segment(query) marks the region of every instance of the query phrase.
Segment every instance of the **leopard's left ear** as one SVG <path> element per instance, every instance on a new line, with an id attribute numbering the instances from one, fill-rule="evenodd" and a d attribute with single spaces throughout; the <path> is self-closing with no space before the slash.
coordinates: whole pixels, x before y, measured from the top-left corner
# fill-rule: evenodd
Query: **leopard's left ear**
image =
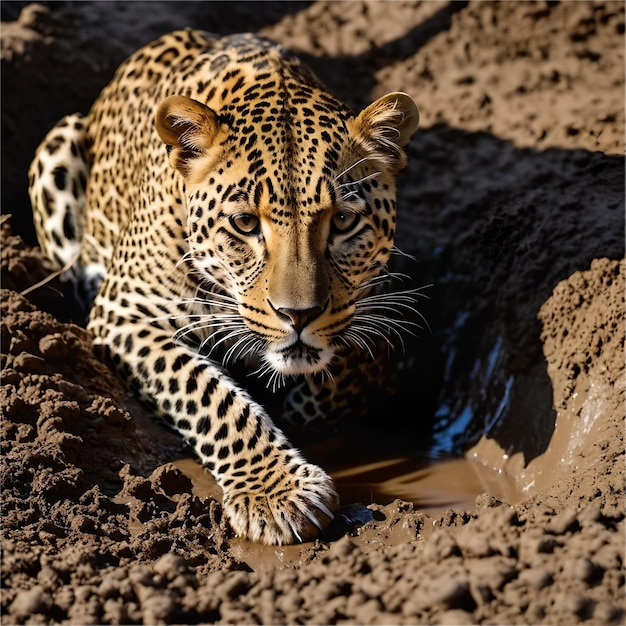
<path id="1" fill-rule="evenodd" d="M 360 146 L 366 153 L 382 162 L 395 171 L 402 169 L 406 164 L 406 155 L 402 148 L 407 145 L 417 129 L 419 122 L 419 111 L 414 101 L 408 94 L 401 92 L 394 92 L 386 95 L 372 103 L 351 121 L 353 137 Z"/>
<path id="2" fill-rule="evenodd" d="M 170 163 L 173 167 L 181 172 L 187 180 L 192 179 L 195 172 L 200 166 L 201 157 L 210 157 L 218 141 L 222 125 L 218 116 L 212 109 L 197 101 L 184 96 L 170 96 L 160 103 L 155 116 L 155 123 L 157 132 L 162 141 L 167 145 Z"/>

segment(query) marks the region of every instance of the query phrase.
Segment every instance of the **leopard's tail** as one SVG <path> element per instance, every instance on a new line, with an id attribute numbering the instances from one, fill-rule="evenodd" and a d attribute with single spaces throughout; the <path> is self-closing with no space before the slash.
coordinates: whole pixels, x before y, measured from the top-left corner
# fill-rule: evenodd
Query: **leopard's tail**
<path id="1" fill-rule="evenodd" d="M 104 275 L 104 267 L 98 263 L 87 263 L 81 258 L 86 234 L 86 210 L 87 204 L 86 191 L 89 172 L 87 128 L 87 118 L 79 114 L 72 114 L 65 117 L 52 128 L 38 147 L 29 169 L 29 190 L 37 239 L 42 250 L 62 270 L 61 279 L 72 282 L 78 300 L 88 309 Z"/>

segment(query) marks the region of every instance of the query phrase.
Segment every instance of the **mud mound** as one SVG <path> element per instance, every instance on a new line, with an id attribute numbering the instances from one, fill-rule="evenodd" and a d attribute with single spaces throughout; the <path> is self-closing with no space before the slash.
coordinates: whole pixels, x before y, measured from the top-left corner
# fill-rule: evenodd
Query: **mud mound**
<path id="1" fill-rule="evenodd" d="M 624 590 L 624 112 L 624 3 L 442 3 L 438 2 L 166 3 L 64 3 L 42 5 L 3 3 L 2 207 L 2 272 L 1 316 L 2 504 L 1 623 L 432 623 L 622 624 L 626 618 Z M 364 470 L 362 484 L 372 496 L 356 499 L 332 458 L 346 460 L 356 433 L 317 444 L 315 454 L 331 456 L 350 519 L 360 518 L 363 525 L 338 522 L 324 540 L 276 550 L 235 540 L 221 518 L 220 494 L 198 476 L 179 438 L 159 427 L 91 352 L 89 338 L 64 286 L 54 280 L 29 290 L 54 270 L 34 246 L 25 186 L 29 158 L 48 128 L 65 113 L 87 109 L 118 63 L 133 49 L 166 31 L 188 25 L 220 33 L 257 29 L 300 52 L 337 94 L 356 107 L 387 91 L 405 90 L 419 102 L 423 123 L 410 147 L 409 166 L 400 179 L 398 246 L 417 260 L 396 259 L 417 286 L 431 284 L 422 308 L 430 328 L 409 342 L 397 401 L 368 426 L 371 455 L 385 470 L 386 483 L 416 482 L 411 503 L 375 487 L 373 469 Z M 388 461 L 428 455 L 462 457 L 510 485 L 510 491 L 478 485 L 469 504 L 428 506 L 428 479 L 463 482 L 462 471 L 446 475 L 437 461 L 420 474 L 390 468 Z"/>

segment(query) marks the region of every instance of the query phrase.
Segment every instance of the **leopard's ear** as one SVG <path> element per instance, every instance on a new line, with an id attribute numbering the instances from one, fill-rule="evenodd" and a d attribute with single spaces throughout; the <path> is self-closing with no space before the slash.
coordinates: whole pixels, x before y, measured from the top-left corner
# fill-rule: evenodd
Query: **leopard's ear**
<path id="1" fill-rule="evenodd" d="M 216 143 L 216 139 L 221 130 L 221 124 L 217 114 L 212 109 L 197 101 L 184 96 L 170 96 L 161 102 L 156 112 L 155 123 L 158 135 L 167 146 L 170 164 L 187 178 L 193 173 L 195 164 L 202 156 L 207 156 Z"/>
<path id="2" fill-rule="evenodd" d="M 386 95 L 373 102 L 351 121 L 353 136 L 359 146 L 368 156 L 372 156 L 395 171 L 402 169 L 406 164 L 406 155 L 402 148 L 407 145 L 417 129 L 419 122 L 419 111 L 414 101 L 408 94 L 401 92 L 394 92 Z"/>

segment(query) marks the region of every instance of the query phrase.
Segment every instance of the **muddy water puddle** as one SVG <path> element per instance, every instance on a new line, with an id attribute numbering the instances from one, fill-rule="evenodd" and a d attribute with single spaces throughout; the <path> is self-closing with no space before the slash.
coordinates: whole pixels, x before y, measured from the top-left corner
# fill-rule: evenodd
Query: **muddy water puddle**
<path id="1" fill-rule="evenodd" d="M 416 510 L 434 517 L 449 509 L 473 510 L 476 496 L 487 493 L 511 504 L 521 501 L 523 497 L 511 478 L 474 460 L 463 458 L 434 459 L 418 454 L 398 454 L 391 450 L 379 450 L 375 453 L 362 448 L 351 438 L 351 444 L 336 438 L 329 442 L 304 450 L 306 457 L 322 466 L 331 474 L 344 504 L 353 503 L 387 505 L 397 499 L 413 503 Z M 299 564 L 307 560 L 307 553 L 314 550 L 314 543 L 276 547 L 253 544 L 241 538 L 230 541 L 232 556 L 246 563 L 255 571 Z M 181 458 L 172 463 L 192 480 L 193 493 L 202 498 L 210 497 L 221 501 L 221 491 L 212 477 L 194 458 Z M 398 526 L 392 531 L 397 536 L 386 535 L 385 546 L 411 541 L 410 533 Z M 372 542 L 376 537 L 355 537 L 356 541 Z"/>
<path id="2" fill-rule="evenodd" d="M 488 493 L 511 504 L 518 501 L 518 494 L 512 479 L 477 462 L 466 459 L 391 458 L 382 461 L 357 465 L 331 472 L 343 501 L 386 504 L 398 499 L 414 503 L 422 512 L 436 515 L 448 509 L 472 509 L 477 495 Z"/>
<path id="3" fill-rule="evenodd" d="M 479 462 L 464 458 L 446 459 L 430 459 L 422 457 L 391 457 L 379 460 L 364 459 L 347 463 L 338 463 L 324 465 L 332 476 L 343 503 L 375 504 L 386 505 L 398 499 L 413 503 L 422 512 L 435 515 L 449 509 L 473 509 L 476 496 L 487 493 L 511 504 L 521 501 L 523 497 L 510 477 L 487 467 Z M 221 501 L 221 490 L 208 472 L 194 458 L 182 458 L 172 463 L 192 480 L 194 494 L 202 498 L 210 497 Z"/>

